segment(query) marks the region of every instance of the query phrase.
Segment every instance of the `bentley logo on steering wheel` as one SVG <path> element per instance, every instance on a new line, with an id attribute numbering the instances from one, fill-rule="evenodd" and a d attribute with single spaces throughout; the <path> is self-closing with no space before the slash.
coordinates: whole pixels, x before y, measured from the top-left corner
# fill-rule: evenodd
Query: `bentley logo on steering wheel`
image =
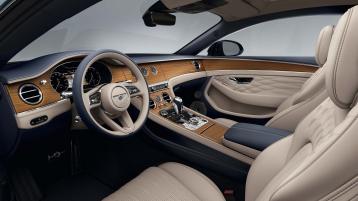
<path id="1" fill-rule="evenodd" d="M 124 99 L 126 97 L 127 93 L 121 93 L 123 94 L 119 94 L 112 97 L 115 98 L 117 98 L 117 96 L 120 101 Z"/>

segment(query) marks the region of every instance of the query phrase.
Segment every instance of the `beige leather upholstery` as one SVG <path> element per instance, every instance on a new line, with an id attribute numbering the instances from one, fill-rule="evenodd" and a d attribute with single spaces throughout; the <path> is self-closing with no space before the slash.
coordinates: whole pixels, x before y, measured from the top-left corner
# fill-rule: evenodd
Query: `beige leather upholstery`
<path id="1" fill-rule="evenodd" d="M 335 32 L 338 32 L 332 36 L 332 42 L 327 61 L 328 70 L 326 83 L 328 87 L 328 92 L 333 101 L 339 106 L 343 108 L 347 108 L 351 107 L 351 104 L 356 97 L 356 93 L 358 89 L 358 81 L 357 77 L 358 73 L 357 62 L 358 40 L 357 41 L 358 23 L 358 18 L 354 15 L 358 15 L 355 10 L 351 10 L 343 16 L 337 26 Z"/>
<path id="2" fill-rule="evenodd" d="M 156 167 L 152 167 L 146 170 L 137 177 L 127 184 L 111 195 L 104 199 L 104 201 L 226 201 L 218 187 L 211 181 L 211 180 L 201 173 L 187 166 L 176 163 L 166 163 Z"/>
<path id="3" fill-rule="evenodd" d="M 357 79 L 347 80 L 347 74 L 352 73 L 353 69 L 358 69 L 358 60 L 347 62 L 343 60 L 335 62 L 337 58 L 344 58 L 358 54 L 358 41 L 356 37 L 358 33 L 358 7 L 354 7 L 342 17 L 337 26 L 330 45 L 328 59 L 325 65 L 327 78 L 326 86 L 327 90 L 339 92 L 343 90 L 346 93 L 330 93 L 328 98 L 307 116 L 298 126 L 293 135 L 274 144 L 260 154 L 251 167 L 248 177 L 246 188 L 246 201 L 287 200 L 295 201 L 302 200 L 350 200 L 357 199 L 357 191 L 358 161 L 356 157 L 358 153 L 358 106 L 348 109 L 355 103 L 354 98 L 347 98 L 356 96 Z M 347 82 L 346 88 L 338 88 L 337 80 Z M 341 72 L 335 77 L 331 76 L 336 72 Z M 347 101 L 341 106 L 341 100 Z M 355 44 L 350 46 L 345 44 Z"/>
<path id="4" fill-rule="evenodd" d="M 245 155 L 251 158 L 255 159 L 261 152 L 252 148 L 227 140 L 224 138 L 222 141 L 223 145 L 225 145 L 227 147 L 239 152 L 240 153 Z"/>
<path id="5" fill-rule="evenodd" d="M 327 26 L 323 28 L 320 33 L 318 39 L 316 46 L 316 53 L 315 55 L 316 61 L 319 66 L 323 66 L 326 62 L 328 54 L 328 52 L 330 44 L 334 30 L 334 26 Z"/>
<path id="6" fill-rule="evenodd" d="M 223 118 L 219 118 L 215 119 L 215 120 L 229 128 L 236 124 L 238 122 L 229 119 Z"/>
<path id="7" fill-rule="evenodd" d="M 250 201 L 318 201 L 358 200 L 358 134 L 358 107 L 354 98 L 357 93 L 358 83 L 357 79 L 350 79 L 358 69 L 358 59 L 349 59 L 358 55 L 358 38 L 354 37 L 358 35 L 358 7 L 353 7 L 342 17 L 337 26 L 329 50 L 328 61 L 325 65 L 327 78 L 326 87 L 329 92 L 329 97 L 300 122 L 294 134 L 279 141 L 269 147 L 260 154 L 252 165 L 247 178 L 245 200 Z M 105 200 L 220 200 L 224 199 L 213 183 L 200 173 L 188 167 L 170 163 L 155 168 L 151 168 Z"/>
<path id="8" fill-rule="evenodd" d="M 332 36 L 334 32 L 334 26 L 325 26 L 321 31 L 318 38 L 316 46 L 316 60 L 319 65 L 324 67 L 319 69 L 303 84 L 301 89 L 295 94 L 287 99 L 279 106 L 277 110 L 277 114 L 266 124 L 266 126 L 283 129 L 287 130 L 294 131 L 298 123 L 310 112 L 327 97 L 325 90 L 325 70 L 324 65 L 327 59 L 329 46 L 331 42 Z"/>
<path id="9" fill-rule="evenodd" d="M 322 102 L 328 96 L 325 87 L 325 78 L 326 76 L 324 67 L 319 69 L 302 85 L 300 90 L 282 102 L 279 106 L 276 111 L 276 115 L 265 125 L 269 127 L 284 129 L 290 131 L 294 131 L 300 121 L 310 112 Z M 319 65 L 323 65 L 327 59 L 329 46 L 331 42 L 332 37 L 334 30 L 334 26 L 326 26 L 321 30 L 316 46 L 316 60 Z M 220 119 L 219 122 L 221 122 L 224 120 Z"/>

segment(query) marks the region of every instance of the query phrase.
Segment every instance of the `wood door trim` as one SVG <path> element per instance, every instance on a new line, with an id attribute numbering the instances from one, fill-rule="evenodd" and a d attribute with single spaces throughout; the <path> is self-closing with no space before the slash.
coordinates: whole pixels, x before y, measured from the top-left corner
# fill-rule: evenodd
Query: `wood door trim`
<path id="1" fill-rule="evenodd" d="M 220 59 L 203 59 L 202 63 L 206 71 L 221 70 L 270 70 L 283 71 L 306 72 L 311 72 L 311 73 L 315 72 L 318 68 L 319 67 L 311 65 L 303 64 L 291 63 L 271 61 L 252 60 L 230 59 L 232 60 Z"/>

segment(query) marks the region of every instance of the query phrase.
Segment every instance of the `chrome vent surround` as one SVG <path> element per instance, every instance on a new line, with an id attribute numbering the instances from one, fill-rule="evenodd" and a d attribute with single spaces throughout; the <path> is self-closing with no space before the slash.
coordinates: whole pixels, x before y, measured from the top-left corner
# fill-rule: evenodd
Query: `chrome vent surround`
<path id="1" fill-rule="evenodd" d="M 33 105 L 39 104 L 42 101 L 43 97 L 41 90 L 35 85 L 33 84 L 25 84 L 21 86 L 19 90 L 19 95 L 22 101 L 23 101 L 28 104 Z"/>
<path id="2" fill-rule="evenodd" d="M 194 66 L 196 71 L 200 71 L 201 70 L 201 66 L 200 62 L 196 61 L 192 61 L 192 63 Z"/>
<path id="3" fill-rule="evenodd" d="M 156 107 L 156 106 L 155 102 L 151 99 L 149 99 L 149 105 L 150 109 L 155 109 Z"/>
<path id="4" fill-rule="evenodd" d="M 169 94 L 167 92 L 163 92 L 162 95 L 163 100 L 168 103 L 172 102 L 171 101 L 171 98 Z"/>

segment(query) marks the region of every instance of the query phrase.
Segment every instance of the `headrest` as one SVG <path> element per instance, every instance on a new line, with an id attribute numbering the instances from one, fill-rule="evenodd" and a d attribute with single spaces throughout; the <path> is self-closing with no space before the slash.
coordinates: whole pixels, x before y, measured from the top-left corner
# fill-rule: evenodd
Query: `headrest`
<path id="1" fill-rule="evenodd" d="M 347 11 L 341 18 L 335 28 L 329 50 L 327 61 L 325 65 L 326 75 L 326 87 L 329 95 L 333 102 L 338 106 L 345 109 L 352 107 L 355 102 L 356 96 L 358 89 L 358 6 L 355 6 Z"/>
<path id="2" fill-rule="evenodd" d="M 328 52 L 332 37 L 334 30 L 334 26 L 325 26 L 321 31 L 319 35 L 318 40 L 316 44 L 316 50 L 315 55 L 316 61 L 319 66 L 323 66 L 326 62 L 328 54 Z"/>

